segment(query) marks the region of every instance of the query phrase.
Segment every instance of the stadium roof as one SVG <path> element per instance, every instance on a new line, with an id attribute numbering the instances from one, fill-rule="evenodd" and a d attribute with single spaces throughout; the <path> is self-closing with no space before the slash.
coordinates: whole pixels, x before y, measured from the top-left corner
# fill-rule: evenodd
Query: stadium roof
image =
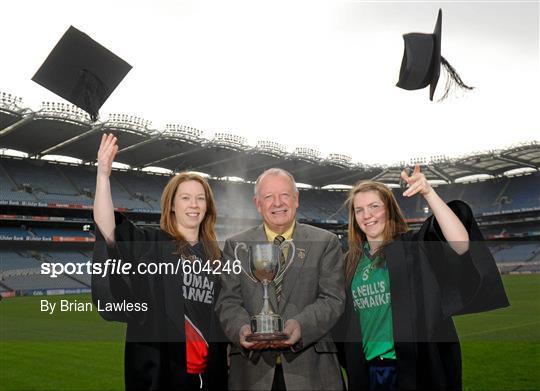
<path id="1" fill-rule="evenodd" d="M 8 94 L 0 93 L 0 149 L 14 149 L 36 157 L 48 155 L 63 155 L 91 162 L 95 160 L 101 134 L 111 132 L 118 136 L 120 149 L 116 161 L 135 168 L 160 167 L 176 171 L 189 170 L 203 172 L 215 177 L 235 176 L 252 182 L 265 168 L 280 167 L 292 172 L 297 181 L 319 187 L 332 184 L 352 185 L 360 180 L 372 179 L 391 184 L 398 184 L 400 171 L 405 167 L 417 163 L 423 164 L 427 179 L 451 183 L 464 177 L 479 176 L 497 177 L 518 169 L 540 170 L 540 145 L 535 141 L 510 147 L 505 149 L 482 152 L 458 158 L 435 157 L 429 160 L 415 159 L 392 166 L 362 164 L 352 162 L 349 156 L 333 154 L 323 159 L 318 151 L 307 148 L 298 148 L 289 154 L 283 145 L 270 141 L 259 141 L 256 146 L 249 146 L 244 138 L 228 133 L 216 133 L 212 139 L 203 138 L 203 131 L 182 125 L 170 124 L 160 131 L 151 128 L 151 122 L 136 117 L 112 113 L 107 120 L 93 124 L 86 113 L 69 104 L 44 102 L 41 109 L 37 111 L 23 108 L 21 99 Z"/>

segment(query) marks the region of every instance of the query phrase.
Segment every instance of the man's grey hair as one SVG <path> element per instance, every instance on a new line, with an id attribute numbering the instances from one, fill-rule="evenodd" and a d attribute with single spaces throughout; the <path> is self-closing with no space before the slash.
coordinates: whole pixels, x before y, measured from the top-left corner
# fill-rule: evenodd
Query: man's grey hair
<path id="1" fill-rule="evenodd" d="M 279 168 L 271 168 L 266 170 L 261 174 L 260 174 L 255 183 L 254 190 L 254 195 L 257 197 L 260 184 L 260 183 L 264 178 L 265 176 L 270 175 L 280 175 L 285 176 L 289 178 L 293 186 L 294 192 L 297 193 L 298 191 L 295 180 L 292 174 L 289 172 L 283 169 Z"/>

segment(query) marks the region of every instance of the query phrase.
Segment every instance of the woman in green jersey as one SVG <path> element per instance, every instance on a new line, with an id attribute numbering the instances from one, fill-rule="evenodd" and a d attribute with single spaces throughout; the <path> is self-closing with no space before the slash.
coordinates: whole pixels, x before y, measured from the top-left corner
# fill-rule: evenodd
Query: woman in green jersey
<path id="1" fill-rule="evenodd" d="M 481 238 L 469 207 L 460 200 L 447 204 L 439 197 L 417 165 L 410 176 L 404 171 L 401 176 L 409 187 L 402 195 L 409 198 L 420 194 L 427 202 L 433 214 L 417 232 L 410 231 L 393 194 L 384 184 L 370 181 L 360 183 L 352 189 L 348 201 L 349 221 L 348 236 L 349 248 L 345 264 L 348 296 L 346 312 L 340 325 L 338 338 L 345 341 L 345 359 L 350 389 L 388 390 L 401 389 L 461 389 L 461 362 L 458 338 L 451 317 L 455 313 L 476 312 L 507 305 L 506 297 L 492 257 L 483 248 L 471 250 L 472 241 Z M 486 281 L 489 285 L 488 293 L 482 292 Z"/>

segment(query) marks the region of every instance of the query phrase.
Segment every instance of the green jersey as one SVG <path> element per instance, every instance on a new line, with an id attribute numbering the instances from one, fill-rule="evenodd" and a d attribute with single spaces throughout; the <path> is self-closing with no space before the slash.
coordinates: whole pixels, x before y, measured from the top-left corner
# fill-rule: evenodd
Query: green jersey
<path id="1" fill-rule="evenodd" d="M 392 320 L 390 286 L 388 269 L 384 264 L 380 265 L 378 257 L 371 258 L 369 254 L 369 247 L 366 243 L 362 257 L 358 265 L 351 285 L 354 308 L 359 320 L 362 333 L 362 340 L 365 359 L 368 361 L 378 357 L 386 359 L 396 359 L 394 344 Z"/>

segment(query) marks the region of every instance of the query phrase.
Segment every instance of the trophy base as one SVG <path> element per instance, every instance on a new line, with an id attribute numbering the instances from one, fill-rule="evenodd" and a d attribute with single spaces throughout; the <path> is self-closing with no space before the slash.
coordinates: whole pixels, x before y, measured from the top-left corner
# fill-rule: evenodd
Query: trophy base
<path id="1" fill-rule="evenodd" d="M 277 332 L 275 333 L 254 333 L 247 336 L 246 337 L 246 341 L 249 342 L 267 342 L 283 340 L 289 339 L 287 335 L 282 333 Z"/>
<path id="2" fill-rule="evenodd" d="M 253 333 L 247 336 L 246 337 L 246 341 L 250 342 L 275 341 L 288 339 L 288 336 L 282 332 L 283 329 L 282 320 L 279 315 L 272 313 L 262 313 L 251 317 L 251 329 Z"/>

